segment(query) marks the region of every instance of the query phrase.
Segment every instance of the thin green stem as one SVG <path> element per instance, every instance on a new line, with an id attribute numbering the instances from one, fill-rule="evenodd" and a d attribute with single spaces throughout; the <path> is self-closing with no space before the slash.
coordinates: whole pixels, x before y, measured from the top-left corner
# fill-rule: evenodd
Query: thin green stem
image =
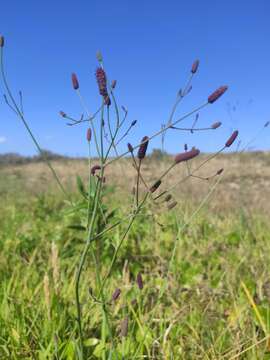
<path id="1" fill-rule="evenodd" d="M 66 191 L 61 182 L 53 167 L 50 162 L 44 154 L 38 142 L 30 128 L 22 112 L 13 96 L 8 84 L 5 73 L 4 69 L 3 54 L 3 48 L 1 48 L 1 72 L 5 88 L 13 105 L 18 116 L 22 121 L 27 131 L 35 145 L 38 151 L 49 168 L 51 172 L 59 187 L 67 199 L 72 203 L 72 202 L 69 195 Z"/>
<path id="2" fill-rule="evenodd" d="M 173 126 L 182 121 L 193 114 L 197 112 L 208 105 L 210 103 L 206 102 L 195 109 L 186 114 L 174 122 L 170 125 L 165 126 L 164 128 L 155 133 L 146 140 L 149 141 L 163 133 L 172 126 Z M 112 159 L 105 164 L 106 167 L 112 163 L 118 160 L 131 152 L 128 150 L 117 157 L 113 159 Z M 136 149 L 146 142 L 145 140 L 144 142 L 142 142 L 133 147 L 133 149 Z"/>

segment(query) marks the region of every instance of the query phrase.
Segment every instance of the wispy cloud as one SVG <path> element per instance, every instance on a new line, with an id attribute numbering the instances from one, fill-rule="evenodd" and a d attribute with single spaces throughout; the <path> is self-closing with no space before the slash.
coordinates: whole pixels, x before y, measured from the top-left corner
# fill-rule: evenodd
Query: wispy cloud
<path id="1" fill-rule="evenodd" d="M 0 144 L 5 143 L 7 141 L 6 137 L 2 136 L 0 136 Z"/>

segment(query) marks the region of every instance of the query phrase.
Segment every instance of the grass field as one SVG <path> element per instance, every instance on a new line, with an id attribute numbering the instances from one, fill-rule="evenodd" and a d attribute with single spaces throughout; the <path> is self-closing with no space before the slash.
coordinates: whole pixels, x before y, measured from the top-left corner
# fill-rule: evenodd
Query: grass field
<path id="1" fill-rule="evenodd" d="M 104 321 L 103 306 L 95 298 L 98 292 L 95 287 L 96 265 L 89 255 L 82 279 L 81 294 L 83 311 L 84 345 L 89 359 L 109 358 L 109 350 L 113 359 L 270 359 L 270 241 L 269 206 L 270 192 L 269 153 L 222 155 L 202 171 L 207 175 L 224 166 L 224 173 L 213 191 L 213 182 L 204 182 L 194 179 L 175 188 L 173 194 L 179 205 L 169 212 L 161 201 L 158 207 L 149 201 L 135 221 L 121 249 L 111 275 L 104 288 L 106 299 L 110 299 L 117 288 L 121 290 L 120 297 L 107 303 L 110 327 Z M 59 193 L 45 166 L 41 163 L 1 167 L 0 178 L 1 201 L 0 206 L 0 359 L 77 359 L 78 335 L 74 294 L 75 271 L 84 241 L 82 216 L 85 210 L 81 204 L 81 195 L 75 188 L 74 175 L 79 175 L 87 182 L 87 162 L 82 160 L 55 161 L 54 166 L 71 192 L 75 211 Z M 132 194 L 133 179 L 129 160 L 125 159 L 106 174 L 105 206 L 99 220 L 100 229 L 106 228 L 108 222 L 115 223 L 125 218 Z M 105 276 L 115 249 L 127 224 L 124 220 L 117 229 L 107 233 L 95 243 L 101 274 Z M 166 160 L 150 159 L 143 166 L 143 173 L 149 183 L 155 179 L 156 171 L 166 167 Z M 169 185 L 181 176 L 182 168 L 177 168 L 167 181 Z M 143 279 L 143 289 L 139 288 L 135 278 L 140 271 Z"/>

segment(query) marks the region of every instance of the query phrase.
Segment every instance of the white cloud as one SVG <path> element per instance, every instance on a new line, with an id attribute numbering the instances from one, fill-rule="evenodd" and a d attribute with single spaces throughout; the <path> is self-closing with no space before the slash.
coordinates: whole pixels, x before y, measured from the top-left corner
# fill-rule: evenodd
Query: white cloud
<path id="1" fill-rule="evenodd" d="M 2 136 L 0 136 L 0 144 L 5 143 L 7 141 L 6 137 Z"/>

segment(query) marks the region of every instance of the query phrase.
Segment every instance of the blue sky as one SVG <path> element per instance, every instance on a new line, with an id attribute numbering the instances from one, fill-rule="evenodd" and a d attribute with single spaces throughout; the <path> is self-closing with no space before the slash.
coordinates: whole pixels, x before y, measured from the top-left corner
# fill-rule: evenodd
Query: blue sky
<path id="1" fill-rule="evenodd" d="M 5 36 L 5 60 L 9 81 L 14 92 L 23 90 L 25 112 L 30 125 L 40 142 L 42 147 L 60 153 L 72 155 L 85 155 L 87 151 L 85 136 L 86 126 L 68 127 L 58 115 L 59 109 L 78 117 L 82 110 L 70 83 L 70 73 L 76 72 L 80 81 L 80 87 L 91 112 L 95 111 L 100 102 L 94 76 L 97 63 L 95 56 L 97 49 L 102 52 L 109 77 L 118 81 L 116 94 L 119 104 L 128 108 L 130 121 L 137 119 L 138 123 L 130 137 L 131 143 L 136 143 L 145 135 L 150 135 L 160 128 L 161 122 L 166 122 L 177 92 L 184 84 L 189 74 L 193 60 L 200 58 L 200 67 L 193 82 L 193 89 L 177 112 L 179 116 L 204 102 L 212 91 L 221 85 L 228 84 L 229 90 L 218 102 L 201 111 L 199 125 L 204 126 L 220 120 L 224 126 L 214 132 L 193 135 L 176 132 L 167 133 L 166 148 L 169 152 L 181 151 L 184 143 L 197 146 L 203 151 L 213 151 L 221 146 L 233 129 L 239 129 L 241 142 L 247 143 L 270 118 L 269 90 L 270 78 L 270 28 L 269 24 L 270 4 L 269 0 L 183 1 L 178 0 L 164 1 L 81 1 L 35 1 L 3 0 L 1 4 L 1 14 L 0 33 Z M 0 104 L 0 153 L 17 152 L 24 154 L 35 154 L 35 149 L 22 125 L 1 99 Z M 270 128 L 267 128 L 252 145 L 255 149 L 270 149 Z M 156 139 L 150 146 L 160 148 L 160 139 Z M 193 117 L 185 125 L 192 123 Z"/>

